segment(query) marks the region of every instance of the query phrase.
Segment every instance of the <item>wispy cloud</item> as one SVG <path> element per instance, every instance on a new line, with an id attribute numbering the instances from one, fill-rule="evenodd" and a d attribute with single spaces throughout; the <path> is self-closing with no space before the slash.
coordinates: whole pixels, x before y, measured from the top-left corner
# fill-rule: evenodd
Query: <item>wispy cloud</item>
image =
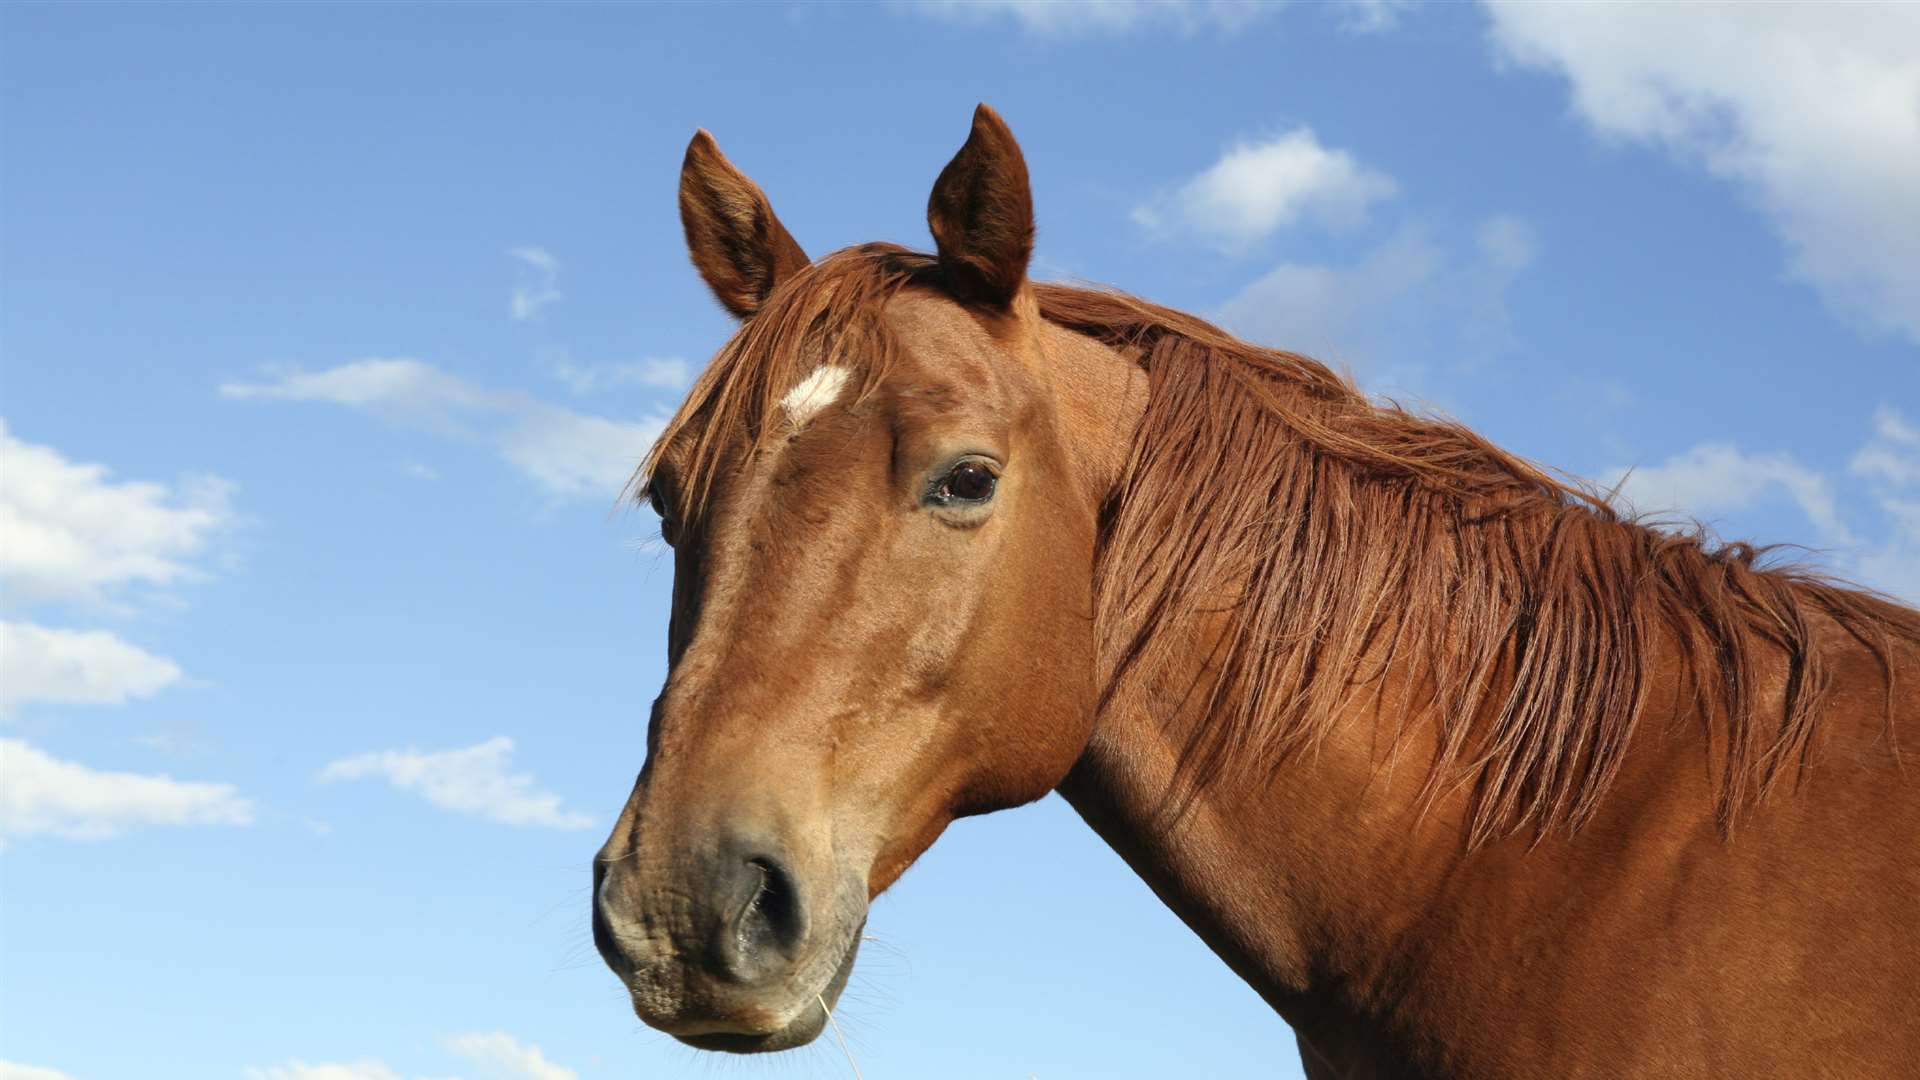
<path id="1" fill-rule="evenodd" d="M 1351 368 L 1364 377 L 1366 389 L 1377 393 L 1426 394 L 1426 357 L 1445 354 L 1455 366 L 1469 368 L 1503 352 L 1512 345 L 1505 297 L 1512 282 L 1535 260 L 1539 244 L 1529 223 L 1515 217 L 1497 214 L 1478 223 L 1471 245 L 1441 242 L 1430 230 L 1409 225 L 1347 265 L 1293 262 L 1280 263 L 1236 293 L 1212 314 L 1221 324 L 1252 340 L 1313 355 Z"/>
<path id="2" fill-rule="evenodd" d="M 228 784 L 178 781 L 166 776 L 96 770 L 76 763 L 57 759 L 18 739 L 0 738 L 0 773 L 7 781 L 0 788 L 0 837 L 48 835 L 77 839 L 102 839 L 134 826 L 247 825 L 253 821 L 253 805 Z"/>
<path id="3" fill-rule="evenodd" d="M 1864 549 L 1856 560 L 1862 577 L 1914 602 L 1920 604 L 1920 427 L 1893 407 L 1882 407 L 1876 414 L 1869 440 L 1849 462 L 1849 473 L 1864 481 L 1887 526 L 1883 540 Z"/>
<path id="4" fill-rule="evenodd" d="M 1345 151 L 1324 147 L 1310 128 L 1302 127 L 1268 140 L 1236 143 L 1207 169 L 1171 190 L 1133 208 L 1132 220 L 1156 235 L 1197 239 L 1229 251 L 1244 251 L 1279 230 L 1307 220 L 1338 230 L 1363 222 L 1373 204 L 1394 195 L 1398 188 L 1392 179 L 1363 165 Z"/>
<path id="5" fill-rule="evenodd" d="M 578 1075 L 574 1070 L 549 1061 L 538 1046 L 521 1042 L 502 1032 L 460 1034 L 447 1040 L 448 1048 L 480 1069 L 483 1080 L 577 1080 Z"/>
<path id="6" fill-rule="evenodd" d="M 189 476 L 172 485 L 151 481 L 115 480 L 105 465 L 71 461 L 57 450 L 16 438 L 0 419 L 0 459 L 5 461 L 6 479 L 0 488 L 0 579 L 15 602 L 64 601 L 103 604 L 111 593 L 133 587 L 167 587 L 198 576 L 194 561 L 206 554 L 212 537 L 235 522 L 229 482 L 211 475 Z"/>
<path id="7" fill-rule="evenodd" d="M 640 387 L 667 390 L 676 390 L 687 386 L 691 377 L 691 366 L 685 359 L 674 357 L 647 357 L 639 360 L 602 363 L 577 363 L 565 350 L 554 350 L 548 353 L 547 365 L 550 372 L 574 394 L 583 394 L 628 387 Z"/>
<path id="8" fill-rule="evenodd" d="M 1909 488 L 1920 489 L 1920 427 L 1911 422 L 1898 410 L 1890 406 L 1883 406 L 1876 411 L 1869 440 L 1848 463 L 1850 471 L 1884 486 L 1885 490 L 1893 491 Z"/>
<path id="9" fill-rule="evenodd" d="M 353 1062 L 309 1064 L 297 1059 L 280 1065 L 248 1068 L 246 1074 L 249 1080 L 403 1080 L 402 1076 L 384 1063 L 377 1060 L 365 1059 Z"/>
<path id="10" fill-rule="evenodd" d="M 362 754 L 334 761 L 322 769 L 316 779 L 326 783 L 373 778 L 384 779 L 397 790 L 415 793 L 440 808 L 505 824 L 574 829 L 590 827 L 596 820 L 586 814 L 561 809 L 559 796 L 541 789 L 530 774 L 509 772 L 515 743 L 507 736 L 498 736 L 473 746 L 442 751 L 398 750 Z"/>
<path id="11" fill-rule="evenodd" d="M 1206 30 L 1225 32 L 1240 31 L 1283 6 L 1271 0 L 1055 0 L 920 0 L 913 6 L 927 14 L 958 22 L 983 23 L 1009 19 L 1028 32 L 1043 36 L 1071 36 L 1093 33 L 1112 34 L 1151 30 L 1191 33 Z"/>
<path id="12" fill-rule="evenodd" d="M 1397 28 L 1402 14 L 1414 10 L 1418 6 L 1414 0 L 1338 0 L 1332 7 L 1342 27 L 1351 32 L 1366 34 L 1383 32 Z"/>
<path id="13" fill-rule="evenodd" d="M 1743 8 L 1737 18 L 1710 4 L 1547 4 L 1516 0 L 1492 0 L 1488 4 L 1494 43 L 1503 57 L 1521 66 L 1560 72 L 1570 83 L 1574 109 L 1595 131 L 1610 138 L 1659 145 L 1742 188 L 1766 215 L 1787 244 L 1792 272 L 1815 287 L 1832 307 L 1920 341 L 1920 113 L 1920 71 L 1912 44 L 1920 39 L 1920 4 L 1850 5 L 1842 18 L 1822 5 L 1770 4 Z"/>
<path id="14" fill-rule="evenodd" d="M 227 398 L 323 402 L 365 411 L 391 423 L 484 442 L 504 461 L 552 495 L 561 498 L 614 499 L 662 429 L 663 419 L 627 422 L 586 415 L 533 398 L 525 393 L 483 388 L 419 360 L 371 358 L 314 372 L 292 369 L 272 369 L 269 382 L 223 384 L 218 391 Z"/>
<path id="15" fill-rule="evenodd" d="M 1369 315 L 1396 303 L 1434 278 L 1445 260 L 1439 248 L 1423 230 L 1407 230 L 1347 268 L 1315 263 L 1281 263 L 1244 288 L 1219 308 L 1217 314 L 1226 325 L 1253 339 L 1317 355 L 1352 356 L 1357 346 L 1355 330 Z"/>
<path id="16" fill-rule="evenodd" d="M 183 672 L 174 662 L 148 653 L 108 632 L 55 629 L 20 622 L 0 621 L 0 718 L 4 718 L 24 703 L 48 703 L 68 705 L 117 705 L 153 695 L 183 680 Z"/>
<path id="17" fill-rule="evenodd" d="M 546 307 L 563 298 L 557 284 L 560 267 L 558 260 L 545 249 L 531 246 L 521 246 L 509 250 L 509 255 L 520 264 L 520 278 L 512 290 L 509 302 L 509 313 L 513 319 L 523 321 L 534 318 Z"/>

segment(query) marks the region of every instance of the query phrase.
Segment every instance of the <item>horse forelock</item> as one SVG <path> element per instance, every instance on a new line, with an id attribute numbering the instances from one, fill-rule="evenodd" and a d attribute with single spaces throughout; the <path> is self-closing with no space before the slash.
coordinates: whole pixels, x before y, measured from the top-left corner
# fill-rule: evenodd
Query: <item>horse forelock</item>
<path id="1" fill-rule="evenodd" d="M 932 258 L 889 244 L 870 244 L 847 249 L 823 258 L 780 285 L 714 356 L 635 473 L 628 490 L 643 497 L 656 472 L 671 461 L 685 513 L 699 515 L 734 452 L 756 453 L 799 418 L 793 406 L 803 405 L 808 417 L 831 403 L 854 404 L 868 396 L 895 365 L 900 345 L 881 317 L 886 302 L 906 286 L 931 280 L 936 268 Z M 831 396 L 816 372 L 833 367 Z M 788 397 L 815 379 L 801 399 Z"/>

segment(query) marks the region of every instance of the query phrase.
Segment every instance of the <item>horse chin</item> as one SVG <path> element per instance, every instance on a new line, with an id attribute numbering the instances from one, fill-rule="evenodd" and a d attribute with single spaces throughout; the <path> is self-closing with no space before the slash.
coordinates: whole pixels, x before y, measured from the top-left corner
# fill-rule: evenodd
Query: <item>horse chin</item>
<path id="1" fill-rule="evenodd" d="M 796 1004 L 792 1019 L 777 1029 L 766 1033 L 718 1032 L 673 1036 L 678 1040 L 697 1049 L 742 1054 L 766 1053 L 792 1049 L 808 1044 L 820 1035 L 830 1021 L 826 1010 L 836 1007 L 853 969 L 864 927 L 864 919 L 850 936 L 840 963 L 830 980 L 815 998 Z"/>

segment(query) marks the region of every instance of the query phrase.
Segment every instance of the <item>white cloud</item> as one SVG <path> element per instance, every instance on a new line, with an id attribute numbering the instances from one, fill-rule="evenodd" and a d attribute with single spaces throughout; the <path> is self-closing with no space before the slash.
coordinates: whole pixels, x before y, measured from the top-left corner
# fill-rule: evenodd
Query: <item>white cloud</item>
<path id="1" fill-rule="evenodd" d="M 509 254 L 522 265 L 521 279 L 514 288 L 510 296 L 509 311 L 513 319 L 523 321 L 533 318 L 545 307 L 561 299 L 562 295 L 556 286 L 560 262 L 543 248 L 524 246 L 510 249 Z"/>
<path id="2" fill-rule="evenodd" d="M 1660 145 L 1736 184 L 1758 204 L 1788 245 L 1792 273 L 1812 284 L 1833 308 L 1920 340 L 1920 47 L 1920 4 L 1853 4 L 1840 11 L 1820 4 L 1757 4 L 1731 9 L 1699 4 L 1551 4 L 1512 0 L 1489 0 L 1493 39 L 1504 57 L 1523 66 L 1561 72 L 1570 81 L 1575 111 L 1602 135 Z"/>
<path id="3" fill-rule="evenodd" d="M 480 1074 L 487 1080 L 577 1080 L 577 1073 L 572 1069 L 550 1062 L 537 1046 L 520 1042 L 502 1032 L 461 1034 L 448 1040 L 449 1049 L 472 1062 L 484 1071 Z"/>
<path id="4" fill-rule="evenodd" d="M 0 580 L 16 602 L 55 600 L 100 603 L 110 591 L 136 585 L 165 587 L 197 576 L 192 561 L 205 553 L 212 535 L 235 522 L 230 503 L 232 484 L 213 476 L 187 477 L 174 486 L 150 481 L 115 481 L 104 465 L 72 462 L 55 449 L 17 439 L 0 419 L 0 461 L 4 461 L 4 479 L 0 481 Z"/>
<path id="5" fill-rule="evenodd" d="M 0 1080 L 75 1080 L 70 1075 L 51 1068 L 32 1066 L 0 1060 Z"/>
<path id="6" fill-rule="evenodd" d="M 382 777 L 398 790 L 417 793 L 435 806 L 501 823 L 566 828 L 587 828 L 596 820 L 582 812 L 561 810 L 559 796 L 540 789 L 530 774 L 509 772 L 515 742 L 506 736 L 498 736 L 470 747 L 432 752 L 411 749 L 369 753 L 337 760 L 325 766 L 317 776 L 322 783 Z"/>
<path id="7" fill-rule="evenodd" d="M 1751 509 L 1782 498 L 1798 508 L 1819 533 L 1822 542 L 1844 546 L 1855 542 L 1841 519 L 1831 481 L 1785 452 L 1747 453 L 1730 443 L 1706 442 L 1694 446 L 1655 465 L 1608 470 L 1609 488 L 1617 488 L 1623 501 L 1637 513 L 1659 519 L 1698 517 L 1707 519 Z"/>
<path id="8" fill-rule="evenodd" d="M 685 359 L 674 357 L 649 357 L 640 360 L 593 364 L 577 363 L 562 350 L 551 355 L 549 366 L 551 373 L 577 395 L 622 387 L 635 386 L 672 390 L 687 386 L 691 377 L 691 367 Z"/>
<path id="9" fill-rule="evenodd" d="M 165 776 L 102 771 L 55 758 L 18 739 L 0 738 L 0 773 L 7 781 L 0 788 L 0 836 L 52 835 L 80 839 L 98 839 L 112 836 L 125 828 L 147 825 L 249 825 L 253 819 L 253 805 L 227 784 L 177 781 Z"/>
<path id="10" fill-rule="evenodd" d="M 451 436 L 477 439 L 490 444 L 502 459 L 557 498 L 615 498 L 664 426 L 659 418 L 633 423 L 588 416 L 540 401 L 523 393 L 482 388 L 416 359 L 373 359 L 358 360 L 317 372 L 277 368 L 270 383 L 224 383 L 218 390 L 226 398 L 325 402 L 369 412 L 391 423 L 424 428 Z"/>
<path id="11" fill-rule="evenodd" d="M 249 1067 L 246 1071 L 249 1080 L 403 1080 L 400 1074 L 382 1062 L 370 1058 L 356 1062 L 312 1064 L 294 1060 L 282 1065 L 263 1067 Z"/>
<path id="12" fill-rule="evenodd" d="M 1186 34 L 1208 29 L 1228 32 L 1240 30 L 1284 5 L 1270 0 L 1061 0 L 919 0 L 914 6 L 920 11 L 949 20 L 976 23 L 1010 19 L 1029 32 L 1044 36 L 1068 36 L 1086 33 L 1121 33 L 1138 30 L 1169 29 Z"/>
<path id="13" fill-rule="evenodd" d="M 1336 230 L 1363 222 L 1371 205 L 1396 193 L 1393 180 L 1358 163 L 1348 152 L 1323 147 L 1311 129 L 1303 127 L 1262 142 L 1239 142 L 1210 167 L 1177 188 L 1133 209 L 1132 219 L 1158 235 L 1189 234 L 1227 250 L 1244 250 L 1276 231 L 1307 218 Z"/>
<path id="14" fill-rule="evenodd" d="M 72 461 L 55 448 L 19 440 L 0 420 L 0 580 L 11 603 L 22 606 L 62 604 L 127 611 L 133 601 L 153 598 L 154 591 L 205 576 L 196 563 L 207 555 L 214 536 L 236 523 L 229 482 L 213 476 L 188 477 L 175 484 L 115 479 L 105 465 Z M 183 672 L 174 662 L 147 652 L 107 631 L 55 629 L 22 621 L 0 621 L 0 717 L 27 703 L 116 705 L 152 695 L 183 680 Z"/>
<path id="15" fill-rule="evenodd" d="M 152 655 L 107 632 L 52 629 L 24 623 L 0 620 L 0 716 L 5 716 L 24 703 L 115 705 L 154 695 L 184 678 L 181 669 L 171 661 Z"/>

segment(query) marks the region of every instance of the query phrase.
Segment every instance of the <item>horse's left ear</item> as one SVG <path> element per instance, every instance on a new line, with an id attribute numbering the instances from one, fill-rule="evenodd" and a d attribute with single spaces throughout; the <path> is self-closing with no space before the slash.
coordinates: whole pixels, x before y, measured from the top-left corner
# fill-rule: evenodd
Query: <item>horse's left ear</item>
<path id="1" fill-rule="evenodd" d="M 981 103 L 974 114 L 972 130 L 967 142 L 941 173 L 929 198 L 928 221 L 937 245 L 940 266 L 950 288 L 962 298 L 1002 306 L 1009 304 L 1023 283 L 1034 242 L 1035 230 L 1028 173 L 1020 148 L 1002 118 L 990 107 Z"/>

